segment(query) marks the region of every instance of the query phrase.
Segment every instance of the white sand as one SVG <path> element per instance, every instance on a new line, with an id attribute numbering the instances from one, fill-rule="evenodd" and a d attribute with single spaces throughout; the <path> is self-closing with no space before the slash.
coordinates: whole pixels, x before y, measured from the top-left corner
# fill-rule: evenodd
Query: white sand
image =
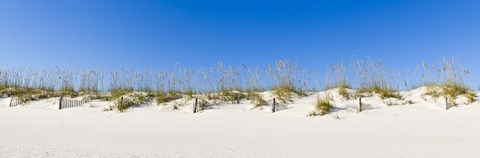
<path id="1" fill-rule="evenodd" d="M 167 110 L 163 107 L 155 106 L 138 108 L 122 113 L 112 111 L 104 112 L 101 107 L 109 103 L 92 103 L 95 108 L 82 107 L 60 110 L 54 108 L 54 100 L 32 102 L 24 106 L 9 108 L 5 99 L 0 99 L 0 157 L 207 157 L 273 157 L 369 157 L 430 157 L 441 158 L 480 157 L 480 104 L 476 102 L 470 105 L 461 105 L 445 111 L 442 99 L 427 101 L 421 99 L 421 89 L 402 93 L 409 99 L 415 101 L 413 105 L 386 106 L 378 97 L 364 98 L 364 102 L 372 108 L 359 113 L 355 111 L 358 100 L 347 101 L 335 100 L 339 109 L 331 114 L 313 118 L 305 116 L 312 109 L 316 94 L 296 100 L 285 109 L 272 114 L 268 108 L 250 110 L 251 105 L 244 104 L 234 105 L 223 105 L 195 114 L 190 113 L 191 104 L 178 111 Z M 336 98 L 336 94 L 331 94 Z"/>

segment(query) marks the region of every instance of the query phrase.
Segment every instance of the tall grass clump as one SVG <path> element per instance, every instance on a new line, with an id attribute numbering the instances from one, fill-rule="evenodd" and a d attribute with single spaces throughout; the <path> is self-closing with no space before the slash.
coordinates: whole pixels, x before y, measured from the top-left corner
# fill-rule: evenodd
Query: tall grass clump
<path id="1" fill-rule="evenodd" d="M 307 71 L 307 69 L 299 67 L 298 64 L 298 62 L 296 62 L 292 65 L 293 67 L 293 72 L 292 76 L 293 80 L 293 85 L 294 93 L 295 93 L 300 96 L 302 96 L 306 95 L 306 92 L 310 90 L 310 91 L 315 89 L 316 88 L 312 88 L 311 81 L 312 83 L 312 76 L 314 76 L 315 69 L 313 69 L 309 71 Z"/>
<path id="2" fill-rule="evenodd" d="M 115 70 L 110 72 L 110 80 L 111 78 L 110 86 L 109 90 L 111 99 L 114 100 L 118 100 L 125 94 L 133 92 L 133 83 L 132 76 L 133 70 L 121 69 L 123 70 L 119 71 Z"/>
<path id="3" fill-rule="evenodd" d="M 59 77 L 60 83 L 60 87 L 58 87 L 58 91 L 60 96 L 68 96 L 73 97 L 77 95 L 74 85 L 75 83 L 75 70 L 71 69 L 61 69 L 57 67 L 56 74 L 57 72 Z"/>
<path id="4" fill-rule="evenodd" d="M 281 102 L 285 103 L 289 102 L 292 98 L 294 93 L 295 94 L 300 95 L 304 95 L 304 94 L 301 89 L 298 89 L 294 86 L 293 69 L 291 62 L 288 60 L 278 60 L 274 66 L 273 66 L 269 64 L 266 72 L 269 74 L 270 79 L 269 81 L 271 85 L 271 88 L 274 94 Z"/>
<path id="5" fill-rule="evenodd" d="M 260 84 L 259 86 L 259 82 L 261 79 L 261 75 L 259 70 L 258 67 L 253 70 L 249 68 L 245 65 L 243 65 L 243 66 L 247 73 L 245 78 L 247 79 L 245 84 L 246 88 L 246 98 L 251 101 L 251 102 L 255 107 L 259 107 L 265 105 L 267 105 L 266 101 L 257 93 L 260 91 L 261 91 Z"/>
<path id="6" fill-rule="evenodd" d="M 138 106 L 144 104 L 146 104 L 150 102 L 153 96 L 149 95 L 146 95 L 142 93 L 132 93 L 125 96 L 126 97 L 121 97 L 121 99 L 117 99 L 115 102 L 117 109 L 120 112 L 124 112 L 128 109 L 133 107 L 134 106 Z"/>
<path id="7" fill-rule="evenodd" d="M 427 64 L 422 64 L 423 69 L 422 78 L 423 85 L 427 87 L 427 91 L 424 95 L 435 97 L 433 98 L 443 97 L 447 98 L 451 104 L 456 104 L 455 100 L 458 96 L 463 95 L 467 98 L 467 105 L 473 102 L 476 96 L 472 89 L 470 89 L 466 82 L 467 79 L 470 74 L 470 72 L 462 67 L 454 58 L 448 59 L 444 59 L 431 66 Z"/>
<path id="8" fill-rule="evenodd" d="M 171 73 L 164 72 L 160 72 L 155 75 L 156 81 L 155 99 L 155 100 L 158 106 L 159 105 L 178 99 L 183 97 L 182 96 L 176 89 L 173 85 L 175 85 L 176 81 L 175 80 L 175 75 Z"/>
<path id="9" fill-rule="evenodd" d="M 115 101 L 117 109 L 120 112 L 125 112 L 126 110 L 134 105 L 134 102 L 129 99 L 124 99 L 120 100 L 117 100 Z"/>
<path id="10" fill-rule="evenodd" d="M 80 75 L 80 86 L 79 90 L 80 94 L 90 97 L 96 97 L 98 98 L 100 94 L 102 86 L 103 86 L 104 77 L 102 72 L 98 70 L 89 69 L 85 69 Z"/>
<path id="11" fill-rule="evenodd" d="M 217 67 L 216 75 L 217 83 L 219 83 L 217 91 L 218 96 L 220 100 L 225 101 L 233 101 L 244 98 L 245 97 L 242 92 L 242 88 L 241 77 L 240 73 L 239 68 L 234 67 L 232 66 L 228 66 L 226 67 L 220 62 Z"/>
<path id="12" fill-rule="evenodd" d="M 331 98 L 328 94 L 322 97 L 318 96 L 316 101 L 314 105 L 314 110 L 309 113 L 308 115 L 311 116 L 321 116 L 329 113 L 333 107 L 332 103 L 331 102 Z"/>
<path id="13" fill-rule="evenodd" d="M 397 89 L 399 86 L 395 86 L 395 72 L 391 70 L 387 69 L 387 68 L 383 63 L 379 61 L 363 60 L 357 60 L 359 61 L 354 61 L 352 66 L 356 73 L 356 78 L 359 85 L 357 93 L 360 95 L 367 95 L 378 94 L 382 99 L 389 98 L 393 98 L 402 99 Z"/>
<path id="14" fill-rule="evenodd" d="M 245 65 L 243 65 L 244 68 L 246 72 L 246 76 L 245 91 L 248 93 L 246 94 L 261 91 L 262 89 L 260 86 L 260 82 L 262 78 L 261 77 L 260 71 L 259 71 L 258 67 L 254 69 L 253 70 L 249 68 Z"/>
<path id="15" fill-rule="evenodd" d="M 343 62 L 339 64 L 335 64 L 330 67 L 327 67 L 326 75 L 326 79 L 325 86 L 326 90 L 333 88 L 337 88 L 338 90 L 338 92 L 342 97 L 346 99 L 350 99 L 350 94 L 349 94 L 347 89 L 350 88 L 350 87 L 347 82 L 346 68 Z M 333 86 L 331 85 L 332 83 L 331 82 L 333 79 Z"/>

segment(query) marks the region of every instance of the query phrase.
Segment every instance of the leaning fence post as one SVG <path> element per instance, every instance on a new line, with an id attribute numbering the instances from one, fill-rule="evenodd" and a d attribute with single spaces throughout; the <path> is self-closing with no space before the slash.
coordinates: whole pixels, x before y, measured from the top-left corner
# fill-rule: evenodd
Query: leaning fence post
<path id="1" fill-rule="evenodd" d="M 198 102 L 198 98 L 195 98 L 195 101 L 193 107 L 193 113 L 196 113 L 197 111 Z"/>
<path id="2" fill-rule="evenodd" d="M 362 97 L 359 97 L 359 112 L 363 111 L 362 110 Z"/>
<path id="3" fill-rule="evenodd" d="M 12 97 L 10 101 L 9 107 L 12 107 L 12 102 L 14 99 L 14 97 Z"/>
<path id="4" fill-rule="evenodd" d="M 276 100 L 277 99 L 273 98 L 273 102 L 272 111 L 274 114 L 276 111 Z"/>

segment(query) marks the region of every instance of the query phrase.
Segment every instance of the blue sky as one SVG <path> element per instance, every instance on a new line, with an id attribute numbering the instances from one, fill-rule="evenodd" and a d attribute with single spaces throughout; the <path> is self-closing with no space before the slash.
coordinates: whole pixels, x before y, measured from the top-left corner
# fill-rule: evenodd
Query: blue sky
<path id="1" fill-rule="evenodd" d="M 251 0 L 233 1 L 202 1 L 168 0 L 164 1 L 134 0 L 127 1 L 121 0 L 1 0 L 0 5 L 0 65 L 17 66 L 50 67 L 55 66 L 116 68 L 125 67 L 140 69 L 172 66 L 177 63 L 182 67 L 199 67 L 216 65 L 218 61 L 234 65 L 242 64 L 263 66 L 278 59 L 289 59 L 296 60 L 304 67 L 323 66 L 338 62 L 343 58 L 368 58 L 382 60 L 386 65 L 398 69 L 410 69 L 423 61 L 433 62 L 444 57 L 456 56 L 472 71 L 472 79 L 480 81 L 480 69 L 477 65 L 480 59 L 480 1 L 467 1 L 417 0 L 407 1 L 381 0 L 363 1 L 359 0 L 287 1 L 278 0 L 274 1 Z"/>

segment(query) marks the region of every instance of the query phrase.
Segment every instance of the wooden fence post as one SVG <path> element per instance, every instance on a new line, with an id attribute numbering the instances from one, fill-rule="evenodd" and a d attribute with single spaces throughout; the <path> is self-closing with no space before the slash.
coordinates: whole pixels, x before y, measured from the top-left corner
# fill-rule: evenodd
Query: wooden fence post
<path id="1" fill-rule="evenodd" d="M 359 97 L 359 112 L 363 111 L 362 110 L 362 97 Z"/>
<path id="2" fill-rule="evenodd" d="M 62 108 L 63 96 L 61 96 L 59 102 L 59 110 L 63 109 Z"/>
<path id="3" fill-rule="evenodd" d="M 276 100 L 277 99 L 273 98 L 273 102 L 272 111 L 274 114 L 276 111 Z"/>
<path id="4" fill-rule="evenodd" d="M 195 101 L 193 107 L 193 113 L 196 113 L 197 111 L 198 102 L 198 98 L 195 98 Z"/>
<path id="5" fill-rule="evenodd" d="M 12 102 L 14 98 L 15 97 L 12 97 L 10 102 L 9 107 L 12 107 Z"/>
<path id="6" fill-rule="evenodd" d="M 448 104 L 448 98 L 446 97 L 445 96 L 445 100 L 446 104 L 445 102 L 446 107 L 445 105 L 447 111 L 449 109 Z"/>

